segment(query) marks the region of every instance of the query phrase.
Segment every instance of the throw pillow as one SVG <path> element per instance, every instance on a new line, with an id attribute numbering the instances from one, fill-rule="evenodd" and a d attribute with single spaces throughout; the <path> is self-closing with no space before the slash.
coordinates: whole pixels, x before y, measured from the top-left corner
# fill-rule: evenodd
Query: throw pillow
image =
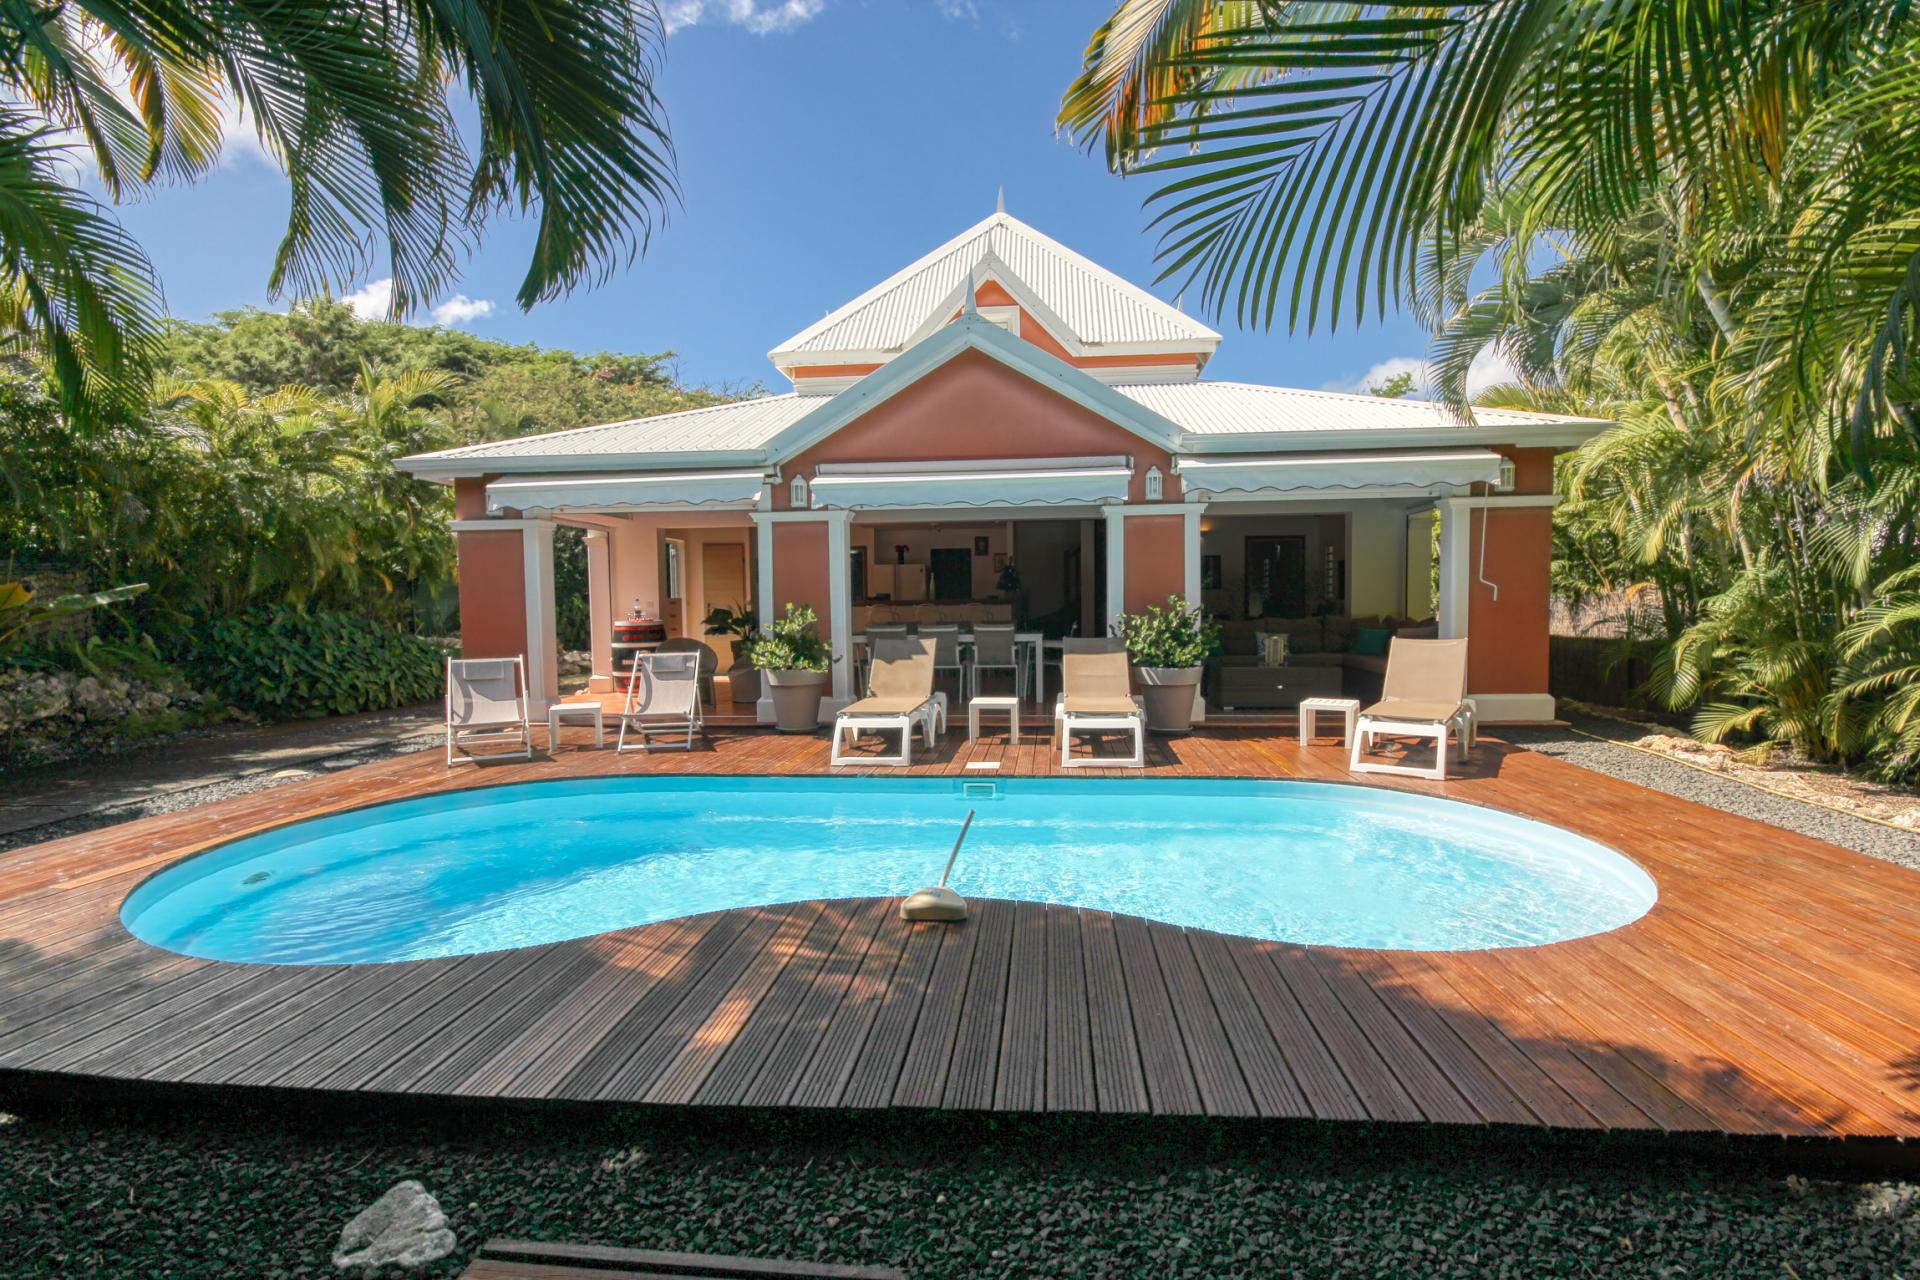
<path id="1" fill-rule="evenodd" d="M 1356 656 L 1381 657 L 1386 656 L 1388 644 L 1392 634 L 1388 629 L 1361 627 L 1354 630 L 1351 653 Z"/>
<path id="2" fill-rule="evenodd" d="M 1289 654 L 1289 636 L 1285 633 L 1260 633 L 1260 666 L 1270 668 L 1286 666 Z"/>

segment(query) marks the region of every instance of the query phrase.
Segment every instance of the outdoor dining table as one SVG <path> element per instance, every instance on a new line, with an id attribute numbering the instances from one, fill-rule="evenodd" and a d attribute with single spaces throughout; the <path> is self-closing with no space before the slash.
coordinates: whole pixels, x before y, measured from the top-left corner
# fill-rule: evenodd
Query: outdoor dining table
<path id="1" fill-rule="evenodd" d="M 1042 666 L 1044 646 L 1058 647 L 1060 642 L 1046 640 L 1040 631 L 1016 631 L 1013 636 L 1017 650 L 1025 651 L 1025 660 L 1035 703 L 1044 706 L 1044 676 Z M 972 630 L 961 629 L 956 636 L 957 643 L 963 648 L 971 647 L 975 641 Z M 866 634 L 862 632 L 852 634 L 850 638 L 856 649 L 864 651 L 866 647 Z"/>

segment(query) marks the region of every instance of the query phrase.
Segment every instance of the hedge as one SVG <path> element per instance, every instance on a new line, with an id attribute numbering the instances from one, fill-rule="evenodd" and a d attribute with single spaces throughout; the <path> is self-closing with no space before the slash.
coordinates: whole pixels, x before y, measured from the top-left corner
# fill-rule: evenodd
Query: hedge
<path id="1" fill-rule="evenodd" d="M 179 660 L 190 671 L 197 686 L 259 715 L 276 718 L 311 718 L 412 705 L 434 700 L 443 691 L 445 651 L 439 644 L 390 625 L 348 614 L 308 612 L 291 608 L 261 608 L 230 616 L 203 620 L 190 627 Z"/>

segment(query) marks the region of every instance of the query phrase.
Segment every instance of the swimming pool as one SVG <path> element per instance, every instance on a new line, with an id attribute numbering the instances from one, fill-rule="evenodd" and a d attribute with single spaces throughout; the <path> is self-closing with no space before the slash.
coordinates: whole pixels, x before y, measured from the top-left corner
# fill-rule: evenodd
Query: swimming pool
<path id="1" fill-rule="evenodd" d="M 400 961 L 530 946 L 719 909 L 811 899 L 899 895 L 936 880 L 968 807 L 979 811 L 950 883 L 963 896 L 1023 899 L 1101 909 L 1255 938 L 1347 947 L 1458 950 L 1535 945 L 1606 931 L 1639 918 L 1656 900 L 1655 882 L 1633 862 L 1603 846 L 1549 825 L 1457 802 L 1357 786 L 1281 781 L 870 778 L 626 777 L 517 784 L 425 796 L 292 824 L 188 858 L 147 880 L 123 903 L 122 920 L 134 935 L 156 946 L 209 959 L 306 964 Z"/>

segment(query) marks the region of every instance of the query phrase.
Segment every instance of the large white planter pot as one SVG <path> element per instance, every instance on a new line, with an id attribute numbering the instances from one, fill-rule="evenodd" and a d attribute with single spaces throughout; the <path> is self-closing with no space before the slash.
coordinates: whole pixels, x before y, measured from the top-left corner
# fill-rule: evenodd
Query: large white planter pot
<path id="1" fill-rule="evenodd" d="M 1135 666 L 1133 670 L 1135 682 L 1140 687 L 1149 732 L 1163 734 L 1190 732 L 1197 687 L 1201 682 L 1203 667 L 1173 668 Z"/>
<path id="2" fill-rule="evenodd" d="M 819 727 L 819 708 L 829 674 L 820 672 L 766 670 L 761 673 L 768 687 L 768 693 L 774 707 L 777 731 L 787 733 L 815 733 Z"/>
<path id="3" fill-rule="evenodd" d="M 727 672 L 733 702 L 737 704 L 751 704 L 760 700 L 762 683 L 760 672 L 744 659 L 736 662 Z"/>

